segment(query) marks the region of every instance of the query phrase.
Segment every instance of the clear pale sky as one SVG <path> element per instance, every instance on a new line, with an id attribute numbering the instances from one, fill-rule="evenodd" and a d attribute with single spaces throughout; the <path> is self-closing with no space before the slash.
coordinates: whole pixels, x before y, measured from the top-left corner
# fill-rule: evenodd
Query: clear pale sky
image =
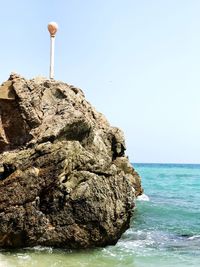
<path id="1" fill-rule="evenodd" d="M 59 25 L 59 30 L 56 37 L 55 78 L 75 85 L 83 89 L 87 98 L 100 112 L 104 113 L 112 125 L 122 128 L 125 134 L 127 147 L 127 153 L 132 162 L 161 162 L 200 163 L 200 4 L 200 0 L 47 0 L 8 0 L 1 1 L 0 10 L 1 39 L 0 52 L 0 82 L 6 81 L 11 71 L 15 71 L 28 78 L 40 75 L 48 77 L 49 68 L 49 35 L 47 29 L 48 22 L 57 21 Z"/>

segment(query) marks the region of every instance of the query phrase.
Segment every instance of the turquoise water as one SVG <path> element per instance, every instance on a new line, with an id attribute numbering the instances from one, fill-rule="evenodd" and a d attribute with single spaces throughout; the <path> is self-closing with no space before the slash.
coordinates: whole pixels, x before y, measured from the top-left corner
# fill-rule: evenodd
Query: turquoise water
<path id="1" fill-rule="evenodd" d="M 200 165 L 183 165 L 161 164 L 134 164 L 135 167 L 142 177 L 143 185 L 145 193 L 149 197 L 149 201 L 137 201 L 137 209 L 133 217 L 130 228 L 122 237 L 116 246 L 111 246 L 104 248 L 91 250 L 77 251 L 55 250 L 51 248 L 38 247 L 15 251 L 1 251 L 0 256 L 0 267 L 29 267 L 33 266 L 42 267 L 60 267 L 64 266 L 73 267 L 108 267 L 112 266 L 121 267 L 127 266 L 134 267 L 172 267 L 170 266 L 182 267 L 191 266 L 200 267 L 200 215 L 199 211 L 200 193 Z"/>

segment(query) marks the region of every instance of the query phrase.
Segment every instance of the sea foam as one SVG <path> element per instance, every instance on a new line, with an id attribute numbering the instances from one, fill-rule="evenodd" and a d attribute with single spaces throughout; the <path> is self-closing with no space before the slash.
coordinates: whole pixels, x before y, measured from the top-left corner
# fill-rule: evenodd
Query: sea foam
<path id="1" fill-rule="evenodd" d="M 139 196 L 138 195 L 137 200 L 142 201 L 150 201 L 150 199 L 147 195 L 143 194 Z"/>

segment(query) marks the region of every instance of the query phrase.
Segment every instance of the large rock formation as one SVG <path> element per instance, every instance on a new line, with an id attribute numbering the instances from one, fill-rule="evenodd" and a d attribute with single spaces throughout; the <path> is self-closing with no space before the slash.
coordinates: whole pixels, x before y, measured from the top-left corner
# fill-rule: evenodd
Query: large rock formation
<path id="1" fill-rule="evenodd" d="M 142 191 L 139 177 L 132 167 L 125 155 L 125 145 L 123 133 L 117 128 L 111 127 L 103 115 L 95 110 L 86 100 L 82 91 L 75 87 L 62 82 L 52 81 L 42 78 L 36 78 L 32 80 L 27 80 L 15 74 L 11 74 L 10 78 L 0 88 L 0 247 L 19 247 L 39 245 L 73 248 L 100 246 L 115 244 L 122 234 L 128 227 L 134 204 L 135 196 L 140 195 Z"/>

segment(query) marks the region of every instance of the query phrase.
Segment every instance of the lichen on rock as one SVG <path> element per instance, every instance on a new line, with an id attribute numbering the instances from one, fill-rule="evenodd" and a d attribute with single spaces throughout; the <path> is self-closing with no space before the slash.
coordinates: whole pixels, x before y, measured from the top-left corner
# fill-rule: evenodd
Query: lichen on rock
<path id="1" fill-rule="evenodd" d="M 115 244 L 124 231 L 128 228 L 134 205 L 135 197 L 142 193 L 140 177 L 134 170 L 125 154 L 125 141 L 122 131 L 115 127 L 111 127 L 106 118 L 87 102 L 82 90 L 62 82 L 40 78 L 27 80 L 16 74 L 11 74 L 9 80 L 0 86 L 0 236 L 0 248 L 8 247 L 12 248 L 39 245 L 72 248 L 82 248 Z"/>

